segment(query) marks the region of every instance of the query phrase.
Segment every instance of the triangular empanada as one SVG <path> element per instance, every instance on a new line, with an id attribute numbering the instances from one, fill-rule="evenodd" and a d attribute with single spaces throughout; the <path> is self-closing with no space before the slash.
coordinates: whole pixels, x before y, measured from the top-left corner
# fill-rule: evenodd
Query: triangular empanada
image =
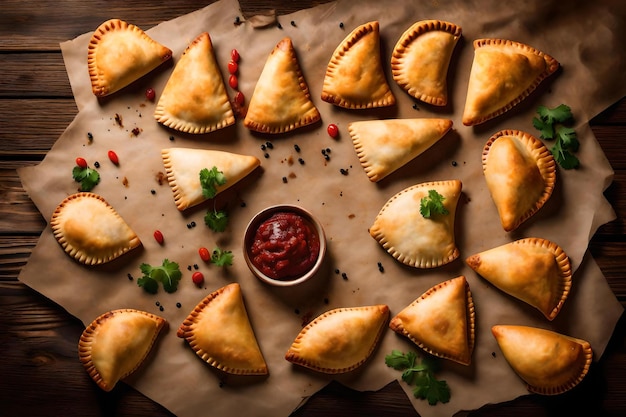
<path id="1" fill-rule="evenodd" d="M 125 87 L 153 70 L 172 57 L 172 51 L 151 38 L 142 30 L 136 26 L 118 19 L 112 19 L 103 23 L 96 29 L 91 38 L 88 46 L 87 65 L 94 95 L 103 97 L 113 93 Z"/>
<path id="2" fill-rule="evenodd" d="M 497 325 L 492 327 L 492 332 L 506 360 L 513 369 L 527 384 L 527 389 L 531 392 L 544 395 L 558 395 L 571 389 L 581 382 L 589 370 L 593 357 L 593 353 L 589 342 L 548 330 L 526 326 L 508 325 Z"/>
<path id="3" fill-rule="evenodd" d="M 204 298 L 194 309 L 181 325 L 177 332 L 177 336 L 186 340 L 192 349 L 199 357 L 210 365 L 226 373 L 241 375 L 268 375 L 268 369 L 254 333 L 245 307 L 239 283 L 232 283 L 213 292 Z"/>
<path id="4" fill-rule="evenodd" d="M 502 114 L 506 112 L 530 95 L 542 81 L 557 70 L 560 65 L 556 59 L 536 49 L 525 44 L 508 40 L 496 39 L 480 39 L 474 41 L 475 54 L 470 72 L 465 107 L 461 122 L 466 126 L 477 125 Z"/>
<path id="5" fill-rule="evenodd" d="M 370 180 L 376 182 L 381 180 L 425 151 L 440 139 L 449 131 L 453 123 L 451 119 L 424 118 L 418 119 L 373 120 L 353 122 L 347 125 L 359 160 Z"/>
<path id="6" fill-rule="evenodd" d="M 139 368 L 151 350 L 159 333 L 166 323 L 165 319 L 147 312 L 131 309 L 120 309 L 105 313 L 98 317 L 83 331 L 78 344 L 78 352 L 80 361 L 90 376 L 100 388 L 106 391 L 111 391 L 118 381 L 129 375 Z"/>
<path id="7" fill-rule="evenodd" d="M 312 101 L 308 87 L 299 65 L 296 53 L 290 38 L 284 38 L 275 47 L 268 57 L 250 100 L 246 116 L 244 120 L 244 125 L 251 130 L 266 133 L 283 133 L 317 122 L 322 117 Z"/>
<path id="8" fill-rule="evenodd" d="M 454 224 L 457 203 L 461 194 L 462 183 L 458 180 L 449 180 L 423 183 L 412 186 L 401 191 L 388 200 L 379 213 L 370 229 L 370 235 L 376 240 L 396 259 L 404 264 L 418 268 L 431 268 L 440 266 L 453 261 L 460 255 L 455 243 Z M 420 203 L 423 198 L 427 198 L 430 190 L 434 190 L 444 198 L 443 205 L 448 214 L 435 214 L 429 218 L 424 218 L 420 212 Z"/>
<path id="9" fill-rule="evenodd" d="M 468 266 L 501 290 L 512 296 L 521 300 L 536 308 L 544 314 L 547 319 L 552 320 L 556 317 L 568 296 L 572 281 L 572 273 L 569 259 L 563 250 L 553 242 L 539 238 L 524 238 L 471 256 L 466 259 Z"/>
<path id="10" fill-rule="evenodd" d="M 375 305 L 370 306 L 347 308 L 339 308 L 327 311 L 316 318 L 302 329 L 286 353 L 285 359 L 290 362 L 322 373 L 333 374 L 349 372 L 361 366 L 370 356 L 378 344 L 389 317 L 389 308 L 385 305 Z"/>
<path id="11" fill-rule="evenodd" d="M 483 172 L 492 198 L 497 208 L 502 225 L 505 231 L 513 231 L 540 209 L 551 196 L 556 182 L 556 166 L 553 155 L 540 140 L 525 132 L 514 130 L 504 130 L 495 134 L 489 139 L 484 148 L 482 158 Z"/>
<path id="12" fill-rule="evenodd" d="M 449 22 L 437 20 L 423 20 L 415 23 L 403 33 L 396 44 L 392 53 L 391 64 L 393 78 L 409 95 L 427 103 L 438 106 L 445 106 L 448 101 L 447 81 L 448 69 L 454 48 L 461 35 L 461 27 Z"/>
<path id="13" fill-rule="evenodd" d="M 335 50 L 327 67 L 321 96 L 322 100 L 344 108 L 358 109 L 382 107 L 394 105 L 396 100 L 386 80 L 381 58 L 379 24 L 376 20 L 357 27 L 349 34 Z"/>
<path id="14" fill-rule="evenodd" d="M 78 261 L 88 265 L 102 264 L 110 261 L 141 245 L 141 241 L 135 233 L 116 211 L 101 196 L 87 192 L 81 192 L 69 196 L 63 200 L 55 210 L 50 221 L 53 234 L 66 253 Z"/>
<path id="15" fill-rule="evenodd" d="M 231 125 L 235 123 L 235 119 L 220 70 L 215 57 L 213 48 L 209 34 L 204 32 L 195 39 L 183 53 L 170 76 L 156 107 L 154 115 L 157 121 L 165 126 L 184 132 L 198 134 L 208 133 Z"/>
<path id="16" fill-rule="evenodd" d="M 463 275 L 439 284 L 429 289 L 417 299 L 397 314 L 390 322 L 389 327 L 394 331 L 406 337 L 430 354 L 466 365 L 470 365 L 475 339 L 475 315 L 473 301 L 469 285 Z"/>
<path id="17" fill-rule="evenodd" d="M 173 192 L 176 206 L 181 211 L 201 203 L 207 199 L 203 194 L 200 179 L 200 171 L 205 168 L 209 170 L 215 167 L 222 172 L 226 180 L 226 184 L 216 187 L 217 194 L 232 186 L 249 174 L 260 165 L 260 160 L 253 156 L 237 154 L 224 151 L 186 148 L 169 148 L 161 151 L 168 182 Z"/>

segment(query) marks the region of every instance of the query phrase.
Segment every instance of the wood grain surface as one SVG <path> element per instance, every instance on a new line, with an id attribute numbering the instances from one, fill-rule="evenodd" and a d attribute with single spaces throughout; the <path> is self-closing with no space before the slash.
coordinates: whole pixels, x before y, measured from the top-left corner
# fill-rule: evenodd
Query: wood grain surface
<path id="1" fill-rule="evenodd" d="M 205 6 L 212 1 L 171 0 L 167 2 L 110 0 L 106 1 L 44 0 L 34 3 L 21 0 L 4 0 L 0 11 L 0 416 L 10 417 L 17 416 L 170 416 L 169 411 L 122 383 L 112 393 L 104 393 L 95 386 L 77 359 L 77 341 L 83 329 L 82 324 L 57 305 L 18 281 L 17 276 L 27 261 L 46 223 L 22 188 L 15 168 L 40 162 L 77 113 L 58 44 L 92 30 L 105 20 L 115 17 L 132 22 L 140 27 L 149 27 Z M 626 416 L 626 322 L 622 316 L 601 362 L 593 364 L 590 373 L 581 384 L 566 394 L 552 397 L 529 395 L 504 404 L 489 405 L 468 414 L 472 416 L 536 416 L 569 415 Z M 623 99 L 592 120 L 592 128 L 615 171 L 615 179 L 605 194 L 617 212 L 618 219 L 600 228 L 591 241 L 590 250 L 622 305 L 626 305 L 626 240 L 623 235 L 626 205 L 626 99 Z M 296 411 L 292 416 L 413 416 L 417 415 L 398 383 L 390 384 L 378 392 L 357 392 L 332 382 Z M 277 1 L 240 0 L 242 14 L 250 15 L 274 9 L 280 15 L 324 2 L 309 0 Z"/>

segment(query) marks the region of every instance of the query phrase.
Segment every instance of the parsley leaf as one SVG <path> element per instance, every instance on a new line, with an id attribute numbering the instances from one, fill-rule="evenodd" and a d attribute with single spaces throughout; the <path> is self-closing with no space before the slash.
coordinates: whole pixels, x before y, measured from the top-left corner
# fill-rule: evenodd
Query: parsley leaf
<path id="1" fill-rule="evenodd" d="M 215 247 L 212 253 L 211 258 L 211 262 L 216 265 L 224 267 L 225 266 L 231 266 L 233 261 L 234 256 L 231 251 L 225 250 L 220 249 L 219 247 Z"/>
<path id="2" fill-rule="evenodd" d="M 218 171 L 217 167 L 213 166 L 211 170 L 205 168 L 201 170 L 199 174 L 200 182 L 202 189 L 203 196 L 208 199 L 216 196 L 217 192 L 217 187 L 226 184 L 226 179 L 222 171 Z"/>
<path id="3" fill-rule="evenodd" d="M 564 169 L 572 169 L 577 168 L 580 164 L 579 160 L 573 153 L 578 151 L 579 145 L 575 130 L 569 127 L 563 125 L 569 123 L 574 119 L 570 107 L 564 104 L 562 104 L 552 109 L 542 106 L 538 106 L 537 111 L 538 117 L 533 118 L 533 126 L 541 132 L 541 138 L 548 140 L 555 140 L 555 143 L 551 150 L 556 162 Z"/>
<path id="4" fill-rule="evenodd" d="M 446 381 L 441 380 L 437 380 L 434 374 L 437 368 L 437 364 L 434 359 L 428 358 L 418 358 L 417 354 L 410 351 L 405 354 L 397 350 L 392 350 L 391 354 L 385 356 L 385 361 L 386 365 L 402 372 L 402 380 L 410 385 L 416 385 L 412 392 L 416 398 L 422 399 L 426 399 L 430 405 L 436 405 L 438 402 L 445 403 L 449 402 L 451 394 L 450 389 Z"/>
<path id="5" fill-rule="evenodd" d="M 215 210 L 208 210 L 204 217 L 205 224 L 212 230 L 216 232 L 223 232 L 226 228 L 228 224 L 228 215 L 226 211 L 219 211 Z"/>
<path id="6" fill-rule="evenodd" d="M 179 266 L 176 262 L 171 262 L 167 259 L 164 259 L 161 266 L 154 267 L 146 263 L 143 263 L 139 266 L 141 271 L 144 275 L 137 280 L 137 284 L 147 292 L 154 294 L 158 291 L 158 287 L 159 281 L 163 286 L 164 290 L 169 293 L 173 293 L 177 290 L 177 286 L 182 276 Z"/>
<path id="7" fill-rule="evenodd" d="M 439 214 L 446 215 L 450 212 L 444 207 L 443 202 L 445 198 L 435 190 L 428 190 L 428 196 L 421 199 L 420 204 L 420 211 L 421 215 L 425 218 L 431 218 L 435 214 Z"/>
<path id="8" fill-rule="evenodd" d="M 81 183 L 80 191 L 90 191 L 98 184 L 100 180 L 100 176 L 98 172 L 94 169 L 88 168 L 90 167 L 82 168 L 79 166 L 75 166 L 72 171 L 73 179 L 77 182 Z"/>

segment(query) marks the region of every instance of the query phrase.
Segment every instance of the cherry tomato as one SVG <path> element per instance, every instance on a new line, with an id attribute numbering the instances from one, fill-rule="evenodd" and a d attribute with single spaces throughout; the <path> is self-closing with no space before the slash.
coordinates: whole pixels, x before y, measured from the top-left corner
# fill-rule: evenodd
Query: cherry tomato
<path id="1" fill-rule="evenodd" d="M 228 62 L 228 70 L 230 74 L 236 74 L 238 70 L 238 65 L 234 60 L 233 62 L 232 60 Z"/>
<path id="2" fill-rule="evenodd" d="M 204 247 L 200 247 L 202 248 L 199 248 L 198 252 L 201 259 L 206 262 L 210 261 L 211 257 L 211 255 L 208 249 Z"/>
<path id="3" fill-rule="evenodd" d="M 147 90 L 146 88 L 145 95 L 146 97 L 149 101 L 153 101 L 155 98 L 156 94 L 154 89 L 152 88 L 148 88 Z"/>
<path id="4" fill-rule="evenodd" d="M 230 75 L 229 80 L 229 84 L 231 88 L 236 89 L 237 89 L 238 85 L 238 80 L 236 75 Z"/>
<path id="5" fill-rule="evenodd" d="M 204 282 L 204 277 L 202 273 L 198 271 L 196 272 L 194 272 L 192 276 L 192 280 L 197 286 L 201 286 Z"/>
<path id="6" fill-rule="evenodd" d="M 339 134 L 339 130 L 336 124 L 332 123 L 328 125 L 327 130 L 329 136 L 333 138 L 337 138 Z"/>
<path id="7" fill-rule="evenodd" d="M 81 157 L 77 157 L 75 163 L 76 161 L 76 165 L 83 169 L 85 169 L 89 166 L 88 165 L 85 159 Z"/>
<path id="8" fill-rule="evenodd" d="M 108 152 L 108 156 L 112 163 L 116 165 L 119 165 L 119 159 L 117 155 L 113 150 L 109 150 Z"/>
<path id="9" fill-rule="evenodd" d="M 164 242 L 164 237 L 161 231 L 160 230 L 156 230 L 154 233 L 154 237 L 157 242 L 162 245 Z"/>
<path id="10" fill-rule="evenodd" d="M 238 91 L 235 96 L 234 99 L 235 103 L 240 106 L 244 106 L 243 105 L 245 101 L 245 98 L 242 92 L 240 91 Z"/>
<path id="11" fill-rule="evenodd" d="M 240 58 L 239 51 L 238 53 L 237 49 L 233 49 L 231 52 L 231 60 L 237 64 Z"/>

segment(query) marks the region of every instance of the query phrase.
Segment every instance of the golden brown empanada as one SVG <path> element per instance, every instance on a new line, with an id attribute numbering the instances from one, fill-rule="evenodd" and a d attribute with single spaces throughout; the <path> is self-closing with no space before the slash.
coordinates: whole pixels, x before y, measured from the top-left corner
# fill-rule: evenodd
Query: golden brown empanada
<path id="1" fill-rule="evenodd" d="M 210 365 L 226 373 L 241 375 L 268 375 L 268 369 L 254 333 L 245 307 L 239 283 L 232 283 L 213 292 L 204 298 L 194 309 L 181 325 L 177 332 L 177 336 L 186 340 L 192 349 L 199 357 Z"/>
<path id="2" fill-rule="evenodd" d="M 110 261 L 141 245 L 141 241 L 135 233 L 116 211 L 101 196 L 88 192 L 81 192 L 69 196 L 62 201 L 53 213 L 50 223 L 53 234 L 66 253 L 78 261 L 88 265 L 102 264 Z"/>
<path id="3" fill-rule="evenodd" d="M 461 27 L 449 22 L 437 20 L 423 20 L 415 23 L 404 32 L 396 44 L 392 53 L 391 64 L 393 78 L 409 95 L 427 103 L 438 106 L 445 106 L 448 102 L 447 79 L 449 65 L 453 51 L 462 32 Z"/>
<path id="4" fill-rule="evenodd" d="M 582 381 L 589 369 L 593 356 L 592 348 L 587 341 L 543 329 L 525 326 L 507 325 L 497 325 L 492 327 L 492 332 L 505 358 L 513 369 L 527 384 L 527 389 L 532 392 L 544 395 L 556 395 L 568 391 Z"/>
<path id="5" fill-rule="evenodd" d="M 89 42 L 87 59 L 88 69 L 94 95 L 104 97 L 117 91 L 137 80 L 153 70 L 172 57 L 172 51 L 149 37 L 145 32 L 136 26 L 118 19 L 111 19 L 101 24 L 94 32 Z"/>
<path id="6" fill-rule="evenodd" d="M 275 47 L 268 57 L 250 100 L 244 124 L 250 130 L 267 133 L 284 133 L 317 122 L 322 117 L 312 101 L 308 87 L 300 68 L 294 47 L 290 38 L 283 38 Z"/>
<path id="7" fill-rule="evenodd" d="M 497 208 L 502 225 L 505 231 L 513 231 L 540 209 L 551 196 L 556 182 L 556 165 L 552 154 L 540 140 L 527 133 L 516 130 L 504 130 L 495 134 L 489 139 L 484 148 L 482 158 L 483 172 L 492 198 Z"/>
<path id="8" fill-rule="evenodd" d="M 466 365 L 470 365 L 475 339 L 475 315 L 473 301 L 469 285 L 463 275 L 439 284 L 429 289 L 417 299 L 397 314 L 390 322 L 389 327 L 394 331 L 406 337 L 430 354 Z"/>
<path id="9" fill-rule="evenodd" d="M 200 171 L 205 168 L 210 171 L 213 167 L 222 172 L 226 180 L 226 184 L 215 187 L 218 194 L 237 183 L 260 165 L 260 161 L 257 157 L 215 150 L 184 148 L 169 148 L 161 151 L 168 181 L 173 192 L 176 206 L 181 211 L 201 203 L 207 199 L 203 194 L 200 179 Z"/>
<path id="10" fill-rule="evenodd" d="M 151 350 L 159 333 L 166 323 L 165 319 L 147 312 L 131 309 L 120 309 L 107 312 L 98 317 L 83 331 L 78 344 L 78 352 L 80 361 L 90 376 L 100 388 L 106 391 L 111 391 L 118 381 L 126 377 L 139 368 Z"/>
<path id="11" fill-rule="evenodd" d="M 235 119 L 220 70 L 215 57 L 210 35 L 204 31 L 187 48 L 183 53 L 172 73 L 157 104 L 154 115 L 157 121 L 165 126 L 184 132 L 198 134 L 208 133 L 231 125 L 235 123 Z"/>
<path id="12" fill-rule="evenodd" d="M 386 80 L 381 58 L 379 26 L 378 21 L 372 21 L 357 27 L 350 33 L 334 51 L 326 70 L 321 97 L 325 101 L 344 108 L 358 109 L 382 107 L 395 105 L 396 100 Z"/>
<path id="13" fill-rule="evenodd" d="M 385 305 L 374 305 L 370 306 L 347 308 L 339 308 L 327 311 L 316 318 L 305 327 L 300 332 L 285 355 L 285 359 L 290 362 L 322 373 L 333 374 L 349 372 L 361 366 L 370 356 L 378 344 L 389 317 L 389 308 Z"/>
<path id="14" fill-rule="evenodd" d="M 440 139 L 451 129 L 453 123 L 450 119 L 426 118 L 419 119 L 407 119 L 373 120 L 353 122 L 347 125 L 359 160 L 370 180 L 376 182 L 381 180 L 425 151 Z"/>
<path id="15" fill-rule="evenodd" d="M 539 238 L 525 238 L 467 257 L 466 262 L 471 268 L 498 288 L 506 293 L 527 303 L 541 311 L 547 319 L 552 320 L 556 317 L 568 296 L 572 281 L 572 273 L 569 259 L 563 250 L 553 242 Z"/>
<path id="16" fill-rule="evenodd" d="M 525 44 L 508 40 L 496 39 L 480 39 L 474 41 L 475 54 L 470 73 L 464 111 L 461 122 L 466 126 L 477 125 L 502 114 L 506 112 L 530 95 L 542 81 L 557 70 L 560 65 L 556 59 L 536 49 Z"/>
<path id="17" fill-rule="evenodd" d="M 432 268 L 446 264 L 456 259 L 460 255 L 455 243 L 454 225 L 456 207 L 461 193 L 462 183 L 458 180 L 448 180 L 422 183 L 412 186 L 401 191 L 388 200 L 379 213 L 370 229 L 370 235 L 382 245 L 394 258 L 403 263 L 418 268 Z M 448 212 L 447 214 L 435 214 L 429 218 L 424 218 L 420 212 L 420 201 L 428 196 L 430 190 L 434 190 L 444 197 L 443 205 Z"/>

